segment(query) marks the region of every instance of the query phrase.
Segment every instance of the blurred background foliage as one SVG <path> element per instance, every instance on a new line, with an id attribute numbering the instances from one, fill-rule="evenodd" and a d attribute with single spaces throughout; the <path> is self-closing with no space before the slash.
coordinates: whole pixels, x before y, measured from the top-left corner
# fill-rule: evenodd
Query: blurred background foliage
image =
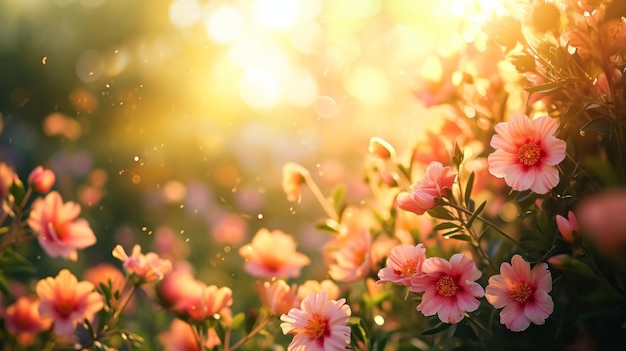
<path id="1" fill-rule="evenodd" d="M 303 279 L 323 279 L 326 271 L 318 249 L 328 237 L 315 229 L 315 221 L 324 216 L 310 194 L 304 191 L 302 204 L 288 204 L 280 187 L 282 164 L 293 160 L 310 169 L 325 193 L 340 184 L 346 185 L 348 201 L 357 204 L 369 195 L 363 179 L 363 160 L 370 137 L 379 136 L 391 142 L 403 155 L 448 113 L 445 109 L 428 109 L 414 97 L 414 90 L 427 83 L 436 92 L 448 59 L 471 43 L 479 49 L 481 39 L 475 29 L 499 8 L 496 1 L 450 0 L 432 2 L 396 0 L 0 0 L 0 159 L 14 168 L 22 179 L 39 163 L 57 173 L 56 187 L 66 200 L 79 202 L 99 241 L 79 254 L 77 263 L 46 258 L 38 245 L 31 245 L 27 254 L 43 262 L 36 276 L 54 275 L 65 266 L 79 276 L 87 267 L 112 260 L 111 250 L 118 242 L 129 250 L 137 242 L 147 250 L 166 252 L 177 260 L 191 262 L 199 278 L 208 283 L 234 288 L 235 311 L 258 305 L 255 297 L 241 294 L 254 288 L 254 281 L 241 269 L 243 262 L 237 251 L 260 228 L 279 229 L 296 236 L 300 250 L 311 257 L 314 263 L 303 271 Z"/>

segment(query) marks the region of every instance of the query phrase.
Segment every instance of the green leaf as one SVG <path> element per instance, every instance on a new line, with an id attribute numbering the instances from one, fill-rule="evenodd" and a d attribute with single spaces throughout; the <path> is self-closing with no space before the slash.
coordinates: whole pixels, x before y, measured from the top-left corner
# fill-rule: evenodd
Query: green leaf
<path id="1" fill-rule="evenodd" d="M 357 345 L 361 343 L 365 344 L 365 349 L 369 351 L 369 339 L 367 329 L 367 327 L 365 323 L 362 319 L 358 317 L 353 316 L 349 318 L 348 324 L 351 329 L 351 337 L 353 345 Z"/>
<path id="2" fill-rule="evenodd" d="M 538 85 L 526 88 L 524 90 L 531 94 L 533 93 L 537 93 L 544 94 L 549 93 L 555 91 L 559 89 L 567 83 L 567 80 L 563 80 L 565 81 L 552 82 Z"/>
<path id="3" fill-rule="evenodd" d="M 474 244 L 474 239 L 470 236 L 466 234 L 451 234 L 453 235 L 443 236 L 448 239 L 453 239 L 458 240 L 465 241 L 469 243 Z"/>
<path id="4" fill-rule="evenodd" d="M 448 238 L 453 235 L 462 231 L 464 230 L 461 228 L 457 228 L 455 229 L 454 229 L 442 234 L 442 235 L 444 238 Z"/>
<path id="5" fill-rule="evenodd" d="M 338 233 L 339 231 L 338 226 L 337 228 L 337 223 L 331 220 L 326 220 L 326 221 L 318 223 L 317 223 L 315 227 L 320 230 L 334 233 Z"/>
<path id="6" fill-rule="evenodd" d="M 439 333 L 446 330 L 450 327 L 450 324 L 449 324 L 441 322 L 435 326 L 431 328 L 423 330 L 420 334 L 423 335 L 430 335 Z"/>
<path id="7" fill-rule="evenodd" d="M 231 324 L 231 329 L 234 330 L 238 329 L 239 328 L 244 324 L 245 320 L 245 315 L 243 312 L 239 312 L 241 313 L 237 313 L 232 319 Z"/>
<path id="8" fill-rule="evenodd" d="M 475 178 L 475 173 L 471 172 L 467 182 L 464 197 L 464 202 L 465 204 L 469 204 L 471 199 L 471 193 L 472 191 Z"/>
<path id="9" fill-rule="evenodd" d="M 455 220 L 455 217 L 446 209 L 442 207 L 435 207 L 427 211 L 427 212 L 431 217 L 440 219 L 449 220 Z"/>
<path id="10" fill-rule="evenodd" d="M 433 227 L 433 230 L 440 230 L 456 228 L 460 228 L 462 227 L 458 224 L 451 222 L 443 222 L 438 224 Z"/>
<path id="11" fill-rule="evenodd" d="M 467 223 L 467 227 L 471 227 L 473 223 L 473 222 L 477 217 L 484 209 L 486 205 L 486 201 L 483 201 L 479 207 L 473 212 L 471 216 L 468 220 Z"/>
<path id="12" fill-rule="evenodd" d="M 342 211 L 342 204 L 345 197 L 346 191 L 346 189 L 344 185 L 337 185 L 331 192 L 331 198 L 333 205 L 334 208 L 339 215 Z"/>
<path id="13" fill-rule="evenodd" d="M 597 117 L 586 123 L 578 130 L 583 133 L 590 132 L 594 132 L 606 135 L 610 134 L 611 131 L 614 127 L 613 122 L 610 118 L 606 117 Z"/>

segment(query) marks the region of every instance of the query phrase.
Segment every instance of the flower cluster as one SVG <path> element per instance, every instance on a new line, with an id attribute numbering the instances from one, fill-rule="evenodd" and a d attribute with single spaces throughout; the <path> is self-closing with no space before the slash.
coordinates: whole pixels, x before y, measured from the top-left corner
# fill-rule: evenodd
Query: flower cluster
<path id="1" fill-rule="evenodd" d="M 81 205 L 63 199 L 51 170 L 38 166 L 29 174 L 26 186 L 7 164 L 0 162 L 0 292 L 0 339 L 10 350 L 67 348 L 107 350 L 140 348 L 144 338 L 126 327 L 124 317 L 144 312 L 167 317 L 168 330 L 158 330 L 158 342 L 167 350 L 365 350 L 553 350 L 604 350 L 626 341 L 626 217 L 622 214 L 626 201 L 626 8 L 618 1 L 538 0 L 514 3 L 484 28 L 483 41 L 470 42 L 464 52 L 442 59 L 446 71 L 434 92 L 431 85 L 416 87 L 414 93 L 426 108 L 445 107 L 439 130 L 430 131 L 412 148 L 403 151 L 376 135 L 365 149 L 364 178 L 372 192 L 366 199 L 351 204 L 342 183 L 327 194 L 307 168 L 292 161 L 284 165 L 279 187 L 292 209 L 313 196 L 325 215 L 316 226 L 319 260 L 308 253 L 317 247 L 299 246 L 298 237 L 277 228 L 260 228 L 249 242 L 224 230 L 223 240 L 241 244 L 234 252 L 240 260 L 241 276 L 250 278 L 250 291 L 240 291 L 211 281 L 219 274 L 200 275 L 185 260 L 167 257 L 163 252 L 142 252 L 141 244 L 134 244 L 129 254 L 118 242 L 106 251 L 122 268 L 103 263 L 86 271 L 82 281 L 67 267 L 50 276 L 39 277 L 23 249 L 33 242 L 48 259 L 72 264 L 101 237 L 81 215 Z M 238 302 L 252 290 L 255 307 L 244 309 Z M 25 284 L 11 286 L 6 282 L 18 276 Z M 307 268 L 316 268 L 317 278 L 305 275 Z M 478 67 L 469 63 L 492 60 Z"/>

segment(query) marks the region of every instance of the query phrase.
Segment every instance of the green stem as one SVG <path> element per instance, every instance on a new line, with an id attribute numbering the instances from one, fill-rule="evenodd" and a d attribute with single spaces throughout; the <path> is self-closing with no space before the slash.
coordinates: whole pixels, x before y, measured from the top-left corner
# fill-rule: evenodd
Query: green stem
<path id="1" fill-rule="evenodd" d="M 519 248 L 523 250 L 522 245 L 515 239 L 505 232 L 500 228 L 492 222 L 485 218 L 477 214 L 476 218 L 493 229 L 505 238 L 509 240 Z M 456 209 L 462 212 L 471 216 L 473 213 L 470 211 L 453 203 L 449 202 L 447 204 Z"/>
<path id="2" fill-rule="evenodd" d="M 240 347 L 244 344 L 255 335 L 265 328 L 269 323 L 272 319 L 272 315 L 268 315 L 264 320 L 259 323 L 256 327 L 243 337 L 236 343 L 233 346 L 229 347 L 229 345 L 225 343 L 224 347 L 224 351 L 233 351 Z"/>

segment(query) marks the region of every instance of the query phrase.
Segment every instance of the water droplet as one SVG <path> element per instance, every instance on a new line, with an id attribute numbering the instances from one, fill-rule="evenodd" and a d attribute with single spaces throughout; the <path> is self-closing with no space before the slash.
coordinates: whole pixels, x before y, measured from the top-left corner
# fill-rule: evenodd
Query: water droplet
<path id="1" fill-rule="evenodd" d="M 136 163 L 137 162 L 140 160 L 140 157 L 138 156 L 134 156 L 133 159 Z"/>
<path id="2" fill-rule="evenodd" d="M 229 253 L 232 249 L 230 246 L 226 246 L 225 245 L 224 250 L 225 253 Z"/>
<path id="3" fill-rule="evenodd" d="M 147 229 L 147 228 L 148 227 L 144 226 L 140 229 L 145 232 Z"/>
<path id="4" fill-rule="evenodd" d="M 189 243 L 190 239 L 191 238 L 186 238 L 185 242 L 188 243 Z"/>
<path id="5" fill-rule="evenodd" d="M 42 59 L 42 64 L 45 65 L 47 61 L 47 56 L 44 56 Z"/>
<path id="6" fill-rule="evenodd" d="M 259 213 L 257 216 L 257 217 L 259 220 L 263 219 L 264 215 L 263 217 L 263 214 Z"/>

